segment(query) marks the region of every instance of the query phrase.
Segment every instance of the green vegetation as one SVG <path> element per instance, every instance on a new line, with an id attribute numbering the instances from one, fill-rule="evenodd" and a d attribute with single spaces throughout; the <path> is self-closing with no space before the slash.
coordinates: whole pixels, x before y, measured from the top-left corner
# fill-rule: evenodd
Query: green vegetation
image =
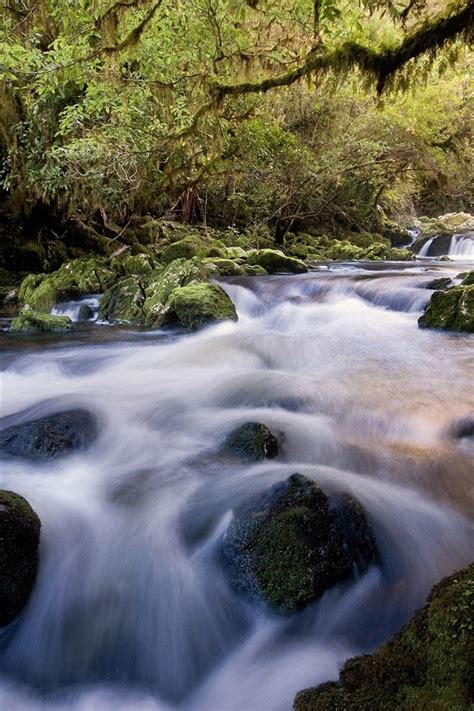
<path id="1" fill-rule="evenodd" d="M 224 256 L 206 228 L 234 229 L 231 246 L 268 248 L 302 232 L 346 239 L 347 233 L 394 235 L 394 219 L 406 218 L 414 209 L 427 213 L 468 208 L 473 186 L 471 59 L 466 47 L 472 34 L 473 10 L 470 0 L 452 2 L 372 0 L 345 3 L 340 0 L 194 0 L 60 1 L 7 0 L 0 9 L 0 168 L 2 260 L 9 269 L 29 271 L 54 270 L 66 260 L 95 253 L 109 256 L 124 248 L 133 256 L 165 239 L 160 219 L 204 224 L 204 241 L 185 234 L 165 246 L 163 264 L 179 257 Z"/>
<path id="2" fill-rule="evenodd" d="M 294 705 L 294 711 L 330 711 L 356 709 L 372 709 L 376 711 L 427 709 L 439 711 L 467 711 L 472 708 L 474 681 L 472 661 L 474 657 L 474 563 L 467 568 L 445 579 L 435 587 L 427 603 L 413 618 L 406 627 L 389 642 L 372 655 L 347 660 L 341 672 L 340 683 L 327 683 L 318 688 L 304 690 L 297 695 Z"/>
<path id="3" fill-rule="evenodd" d="M 461 285 L 451 287 L 444 291 L 435 291 L 426 307 L 424 312 L 417 322 L 421 328 L 436 328 L 446 330 L 474 333 L 474 286 L 472 282 L 473 272 L 469 272 L 464 278 Z"/>
<path id="4" fill-rule="evenodd" d="M 72 320 L 67 316 L 58 316 L 37 312 L 32 309 L 28 306 L 20 310 L 19 314 L 12 322 L 10 327 L 12 332 L 27 333 L 52 332 L 61 332 L 70 330 L 72 327 Z"/>

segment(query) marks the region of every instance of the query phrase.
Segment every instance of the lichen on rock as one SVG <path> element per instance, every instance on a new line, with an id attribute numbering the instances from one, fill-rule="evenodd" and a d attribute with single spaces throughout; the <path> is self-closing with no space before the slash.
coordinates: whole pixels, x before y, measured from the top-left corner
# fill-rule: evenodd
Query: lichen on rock
<path id="1" fill-rule="evenodd" d="M 465 569 L 441 581 L 433 590 L 425 606 L 419 610 L 402 631 L 373 654 L 350 659 L 343 666 L 338 683 L 331 682 L 299 692 L 294 703 L 294 711 L 326 711 L 366 709 L 372 711 L 413 711 L 420 709 L 443 711 L 467 711 L 473 707 L 474 695 L 474 563 Z"/>
<path id="2" fill-rule="evenodd" d="M 64 332 L 69 331 L 73 325 L 71 319 L 67 316 L 53 315 L 37 312 L 32 309 L 28 306 L 26 306 L 20 310 L 18 315 L 12 322 L 10 326 L 10 331 L 18 333 Z"/>

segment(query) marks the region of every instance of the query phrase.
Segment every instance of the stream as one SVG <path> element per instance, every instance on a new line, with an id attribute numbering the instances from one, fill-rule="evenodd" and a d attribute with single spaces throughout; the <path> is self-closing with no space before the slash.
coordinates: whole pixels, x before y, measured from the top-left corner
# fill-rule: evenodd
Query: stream
<path id="1" fill-rule="evenodd" d="M 41 563 L 37 582 L 24 614 L 0 633 L 0 707 L 15 711 L 289 711 L 297 691 L 337 677 L 345 658 L 370 652 L 394 634 L 424 602 L 434 582 L 471 562 L 474 538 L 473 439 L 453 437 L 452 424 L 474 411 L 474 336 L 418 329 L 417 319 L 432 293 L 425 285 L 435 277 L 453 276 L 473 266 L 459 259 L 455 262 L 332 264 L 300 276 L 234 277 L 222 284 L 237 307 L 238 323 L 224 322 L 189 336 L 169 329 L 156 332 L 88 322 L 69 335 L 34 337 L 2 334 L 3 414 L 12 425 L 18 412 L 38 417 L 62 408 L 83 406 L 97 415 L 101 434 L 89 449 L 52 462 L 7 461 L 2 463 L 2 487 L 25 495 L 42 520 Z M 220 544 L 236 504 L 297 472 L 315 480 L 327 491 L 348 491 L 360 501 L 374 530 L 383 561 L 360 577 L 329 590 L 319 601 L 289 619 L 236 595 L 230 586 L 219 556 Z M 279 458 L 249 465 L 224 456 L 220 447 L 229 430 L 250 420 L 265 423 L 282 442 Z M 96 312 L 96 299 L 91 295 L 88 305 Z"/>

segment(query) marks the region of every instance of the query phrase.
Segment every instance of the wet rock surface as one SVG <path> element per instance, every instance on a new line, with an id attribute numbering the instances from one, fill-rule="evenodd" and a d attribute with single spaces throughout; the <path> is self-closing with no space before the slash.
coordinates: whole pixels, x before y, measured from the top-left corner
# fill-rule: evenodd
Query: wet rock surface
<path id="1" fill-rule="evenodd" d="M 319 597 L 330 587 L 351 577 L 355 571 L 362 572 L 379 558 L 375 537 L 360 505 L 346 493 L 328 497 L 318 485 L 300 474 L 294 474 L 285 481 L 277 484 L 261 494 L 245 502 L 234 511 L 234 518 L 223 540 L 223 556 L 233 584 L 239 591 L 262 599 L 278 611 L 287 614 L 301 610 Z"/>
<path id="2" fill-rule="evenodd" d="M 8 624 L 18 616 L 24 608 L 32 591 L 36 579 L 39 561 L 39 545 L 41 524 L 38 517 L 29 504 L 23 497 L 10 491 L 0 490 L 0 627 Z"/>
<path id="3" fill-rule="evenodd" d="M 0 432 L 0 453 L 16 457 L 23 457 L 28 459 L 45 460 L 58 458 L 76 450 L 84 449 L 92 443 L 98 436 L 98 425 L 95 417 L 87 410 L 79 408 L 59 412 L 40 418 L 7 427 Z"/>

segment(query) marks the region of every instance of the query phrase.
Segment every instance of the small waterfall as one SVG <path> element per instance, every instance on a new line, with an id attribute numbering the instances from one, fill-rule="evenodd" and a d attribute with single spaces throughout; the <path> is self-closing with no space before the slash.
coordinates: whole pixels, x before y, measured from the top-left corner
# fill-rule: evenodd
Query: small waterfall
<path id="1" fill-rule="evenodd" d="M 90 294 L 80 299 L 72 301 L 57 303 L 51 310 L 51 315 L 57 315 L 68 316 L 73 322 L 80 321 L 96 321 L 98 317 L 100 294 Z"/>
<path id="2" fill-rule="evenodd" d="M 448 255 L 451 259 L 474 260 L 474 233 L 467 234 L 457 234 L 452 237 L 449 249 Z"/>
<path id="3" fill-rule="evenodd" d="M 425 257 L 429 256 L 428 253 L 430 248 L 436 237 L 433 237 L 428 240 L 427 240 L 418 253 L 418 257 Z"/>

